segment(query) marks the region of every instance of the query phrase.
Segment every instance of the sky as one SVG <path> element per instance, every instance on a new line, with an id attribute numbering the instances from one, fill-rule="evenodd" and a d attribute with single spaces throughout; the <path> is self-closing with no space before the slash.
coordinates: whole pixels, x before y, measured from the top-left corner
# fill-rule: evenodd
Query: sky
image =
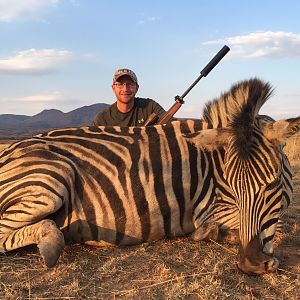
<path id="1" fill-rule="evenodd" d="M 119 68 L 130 68 L 136 73 L 140 86 L 137 96 L 156 100 L 167 110 L 173 105 L 175 96 L 183 94 L 199 75 L 201 71 L 214 55 L 225 45 L 231 49 L 207 77 L 203 77 L 185 98 L 185 103 L 177 113 L 176 117 L 199 118 L 206 102 L 214 99 L 230 89 L 232 85 L 240 81 L 256 77 L 268 82 L 274 87 L 274 95 L 263 107 L 260 112 L 277 119 L 300 116 L 300 23 L 299 18 L 300 0 L 253 0 L 249 1 L 235 0 L 129 0 L 125 1 L 97 0 L 0 0 L 0 114 L 34 115 L 45 109 L 58 109 L 66 113 L 82 106 L 98 103 L 112 104 L 115 100 L 111 87 L 113 73 Z"/>

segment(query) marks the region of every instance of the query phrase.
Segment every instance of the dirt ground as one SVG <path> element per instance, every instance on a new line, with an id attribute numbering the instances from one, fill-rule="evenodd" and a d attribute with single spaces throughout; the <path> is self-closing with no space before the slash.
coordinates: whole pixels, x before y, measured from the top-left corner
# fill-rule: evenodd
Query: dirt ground
<path id="1" fill-rule="evenodd" d="M 275 254 L 281 263 L 276 273 L 259 276 L 250 276 L 240 273 L 236 267 L 236 257 L 237 247 L 224 244 L 197 242 L 193 242 L 190 237 L 178 238 L 173 240 L 161 241 L 135 246 L 119 248 L 97 248 L 80 245 L 67 246 L 55 267 L 46 270 L 35 246 L 0 255 L 0 299 L 130 299 L 278 299 L 300 299 L 300 165 L 294 165 L 294 199 L 290 207 L 284 216 L 284 231 L 277 239 L 278 246 L 275 250 Z"/>

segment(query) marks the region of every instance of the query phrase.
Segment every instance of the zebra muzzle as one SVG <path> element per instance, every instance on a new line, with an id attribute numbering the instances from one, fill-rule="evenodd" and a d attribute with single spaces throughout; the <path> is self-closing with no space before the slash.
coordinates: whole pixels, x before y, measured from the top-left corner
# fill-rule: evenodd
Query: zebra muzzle
<path id="1" fill-rule="evenodd" d="M 273 254 L 267 254 L 262 251 L 262 246 L 259 239 L 258 234 L 247 244 L 246 248 L 240 245 L 239 256 L 239 261 L 237 265 L 238 269 L 250 275 L 259 275 L 276 271 L 277 267 L 278 267 L 279 263 L 278 259 L 273 256 Z"/>

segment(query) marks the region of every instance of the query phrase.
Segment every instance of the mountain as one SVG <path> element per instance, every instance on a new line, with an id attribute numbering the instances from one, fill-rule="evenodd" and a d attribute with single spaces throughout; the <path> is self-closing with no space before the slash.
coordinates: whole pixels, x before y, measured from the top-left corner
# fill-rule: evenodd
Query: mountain
<path id="1" fill-rule="evenodd" d="M 0 115 L 0 139 L 19 139 L 23 137 L 30 136 L 45 131 L 56 128 L 87 126 L 92 125 L 92 121 L 95 115 L 100 111 L 108 107 L 110 105 L 103 103 L 95 104 L 81 107 L 66 113 L 56 109 L 43 110 L 43 111 L 33 116 L 6 114 Z"/>
<path id="2" fill-rule="evenodd" d="M 0 116 L 0 128 L 9 126 L 19 122 L 21 122 L 31 117 L 24 115 L 2 114 L 3 115 L 1 115 Z"/>

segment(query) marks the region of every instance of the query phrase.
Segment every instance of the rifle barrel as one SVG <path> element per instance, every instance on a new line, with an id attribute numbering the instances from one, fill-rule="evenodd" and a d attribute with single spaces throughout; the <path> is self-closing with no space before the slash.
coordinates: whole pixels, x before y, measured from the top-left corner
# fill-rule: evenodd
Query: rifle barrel
<path id="1" fill-rule="evenodd" d="M 205 78 L 209 73 L 220 61 L 228 52 L 231 49 L 227 46 L 225 44 L 222 48 L 211 60 L 203 69 L 201 72 L 201 73 Z"/>
<path id="2" fill-rule="evenodd" d="M 225 44 L 222 48 L 210 61 L 203 69 L 200 73 L 200 75 L 185 92 L 182 94 L 181 99 L 183 99 L 191 90 L 200 80 L 202 77 L 206 77 L 209 73 L 221 60 L 228 52 L 231 49 L 226 45 Z"/>
<path id="3" fill-rule="evenodd" d="M 198 77 L 186 91 L 180 96 L 176 96 L 175 99 L 176 102 L 173 105 L 162 117 L 158 122 L 158 124 L 165 124 L 171 119 L 181 106 L 184 102 L 183 99 L 200 80 L 202 77 L 206 77 L 209 73 L 221 60 L 227 53 L 230 49 L 228 46 L 224 45 L 222 48 L 211 60 L 203 69 Z M 150 115 L 146 121 L 144 126 L 154 125 L 157 121 L 158 116 L 154 113 Z"/>

